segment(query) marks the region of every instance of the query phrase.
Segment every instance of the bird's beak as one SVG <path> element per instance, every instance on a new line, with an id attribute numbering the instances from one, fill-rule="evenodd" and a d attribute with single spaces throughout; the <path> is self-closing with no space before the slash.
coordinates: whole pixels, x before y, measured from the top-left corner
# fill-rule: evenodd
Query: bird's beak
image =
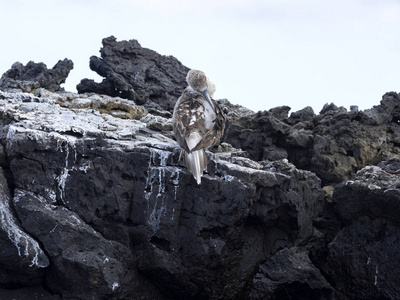
<path id="1" fill-rule="evenodd" d="M 207 100 L 211 106 L 214 111 L 215 109 L 213 102 L 212 102 L 207 89 L 206 89 L 202 92 L 201 92 L 202 94 Z"/>

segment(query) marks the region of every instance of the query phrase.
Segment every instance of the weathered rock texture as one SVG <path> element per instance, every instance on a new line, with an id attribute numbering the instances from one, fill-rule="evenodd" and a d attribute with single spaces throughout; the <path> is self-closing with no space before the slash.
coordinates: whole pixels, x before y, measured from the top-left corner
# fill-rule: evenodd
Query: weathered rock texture
<path id="1" fill-rule="evenodd" d="M 112 36 L 107 38 L 103 39 L 103 47 L 100 52 L 101 58 L 94 56 L 90 57 L 90 68 L 105 79 L 100 83 L 97 83 L 92 80 L 84 79 L 77 86 L 78 93 L 93 92 L 113 96 L 118 96 L 127 99 L 133 100 L 138 104 L 143 104 L 153 102 L 167 110 L 172 110 L 174 104 L 181 94 L 184 88 L 187 86 L 185 78 L 189 69 L 181 64 L 177 59 L 171 56 L 163 56 L 150 49 L 142 48 L 137 40 L 123 41 L 117 42 L 116 38 Z"/>
<path id="2" fill-rule="evenodd" d="M 310 107 L 293 113 L 287 118 L 289 107 L 282 107 L 263 112 L 234 116 L 230 118 L 231 122 L 226 132 L 225 141 L 240 149 L 247 151 L 253 160 L 272 160 L 286 158 L 299 168 L 315 172 L 321 179 L 324 185 L 336 184 L 348 179 L 358 170 L 368 165 L 375 164 L 392 156 L 400 154 L 400 100 L 397 93 L 392 92 L 384 95 L 380 105 L 365 111 L 348 111 L 343 108 L 337 108 L 334 104 L 326 105 L 319 115 L 315 115 Z"/>
<path id="3" fill-rule="evenodd" d="M 25 67 L 22 63 L 17 62 L 12 65 L 11 69 L 3 74 L 0 80 L 0 89 L 18 89 L 28 93 L 38 88 L 44 88 L 50 91 L 63 91 L 63 89 L 59 86 L 64 83 L 70 72 L 73 68 L 73 62 L 67 58 L 59 61 L 52 69 L 48 69 L 44 63 L 35 63 L 32 61 L 28 62 Z"/>
<path id="4" fill-rule="evenodd" d="M 400 101 L 397 93 L 392 92 L 385 95 L 380 105 L 366 111 L 348 111 L 342 107 L 337 107 L 333 104 L 326 104 L 318 116 L 310 106 L 288 116 L 290 107 L 284 106 L 261 112 L 253 112 L 225 101 L 228 123 L 224 141 L 247 152 L 250 158 L 257 161 L 264 160 L 288 159 L 299 168 L 313 171 L 320 177 L 324 185 L 334 185 L 350 178 L 354 172 L 370 164 L 374 164 L 395 154 L 399 154 L 400 136 L 399 122 L 400 118 Z M 144 48 L 135 40 L 117 42 L 115 37 L 104 38 L 100 58 L 94 56 L 90 57 L 90 67 L 105 79 L 99 84 L 85 78 L 77 87 L 79 93 L 91 92 L 135 100 L 136 104 L 144 104 L 151 111 L 156 109 L 171 112 L 176 101 L 186 86 L 185 77 L 188 69 L 173 57 L 160 55 L 152 50 Z"/>
<path id="5" fill-rule="evenodd" d="M 340 184 L 335 188 L 334 195 L 335 209 L 344 227 L 330 244 L 327 263 L 324 268 L 331 281 L 335 283 L 340 293 L 351 299 L 398 299 L 400 295 L 400 269 L 397 263 L 400 259 L 400 221 L 399 217 L 400 209 L 399 203 L 400 197 L 400 158 L 393 158 L 376 166 L 369 166 L 359 171 L 352 179 Z"/>
<path id="6" fill-rule="evenodd" d="M 323 208 L 323 195 L 318 177 L 307 171 L 300 171 L 285 160 L 261 164 L 227 153 L 216 153 L 202 184 L 198 186 L 188 171 L 178 162 L 179 150 L 173 140 L 147 128 L 145 123 L 134 120 L 116 118 L 111 115 L 84 108 L 61 108 L 52 97 L 42 98 L 27 94 L 1 93 L 2 134 L 1 139 L 7 159 L 3 166 L 13 175 L 10 184 L 13 210 L 9 209 L 7 213 L 17 226 L 24 228 L 25 240 L 38 244 L 32 253 L 13 255 L 13 264 L 25 257 L 30 261 L 20 272 L 29 274 L 38 283 L 43 283 L 50 291 L 67 299 L 133 299 L 158 297 L 162 299 L 213 298 L 236 298 L 245 292 L 260 265 L 282 248 L 304 245 L 313 237 L 313 221 Z M 4 230 L 5 242 L 15 253 L 19 249 L 10 235 L 10 228 Z M 332 291 L 326 281 L 324 286 L 316 286 L 315 290 L 326 294 Z M 312 263 L 302 255 L 299 259 L 312 270 Z M 11 284 L 9 277 L 4 275 L 3 284 Z M 3 192 L 8 194 L 8 185 L 3 185 Z M 24 284 L 23 278 L 16 278 L 18 284 Z M 39 270 L 34 273 L 31 264 Z"/>
<path id="7" fill-rule="evenodd" d="M 171 112 L 174 103 L 185 86 L 184 79 L 187 69 L 172 57 L 165 57 L 142 47 L 135 40 L 119 42 L 112 37 L 103 40 L 102 58 L 92 58 L 91 63 L 106 79 L 100 84 L 91 83 L 90 93 L 55 93 L 38 84 L 18 92 L 15 86 L 1 86 L 0 103 L 0 299 L 320 299 L 399 299 L 400 269 L 397 265 L 399 244 L 400 104 L 399 94 L 393 92 L 385 94 L 380 104 L 367 111 L 348 110 L 329 104 L 317 116 L 309 107 L 288 116 L 289 107 L 284 106 L 257 113 L 223 100 L 218 100 L 227 115 L 228 123 L 223 144 L 208 153 L 210 160 L 206 174 L 198 186 L 179 158 L 179 149 L 171 134 Z"/>

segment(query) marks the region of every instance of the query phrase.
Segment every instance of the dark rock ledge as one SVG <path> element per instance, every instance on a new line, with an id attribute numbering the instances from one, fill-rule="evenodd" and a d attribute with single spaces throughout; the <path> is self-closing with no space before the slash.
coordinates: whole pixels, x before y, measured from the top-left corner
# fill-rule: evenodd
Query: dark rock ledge
<path id="1" fill-rule="evenodd" d="M 7 269 L 17 273 L 12 284 L 26 285 L 25 277 L 45 286 L 49 291 L 66 299 L 130 299 L 143 297 L 150 299 L 156 295 L 159 299 L 194 298 L 235 298 L 249 287 L 260 265 L 281 249 L 297 247 L 307 244 L 314 234 L 312 222 L 323 209 L 323 195 L 318 177 L 307 171 L 300 171 L 285 160 L 267 163 L 254 163 L 245 158 L 232 156 L 229 152 L 215 154 L 201 185 L 197 186 L 191 175 L 178 163 L 179 151 L 175 142 L 165 135 L 147 128 L 145 123 L 132 119 L 123 119 L 88 108 L 63 108 L 52 97 L 59 99 L 61 95 L 48 93 L 49 98 L 37 97 L 30 94 L 0 92 L 0 113 L 3 121 L 1 140 L 6 158 L 2 167 L 10 174 L 9 185 L 3 184 L 3 193 L 13 193 L 3 201 L 12 208 L 7 213 L 13 223 L 4 227 L 2 243 L 14 251 Z M 9 236 L 16 226 L 23 228 L 25 246 Z M 318 290 L 325 294 L 330 292 L 330 286 L 321 276 Z M 297 259 L 312 269 L 311 263 L 304 255 L 308 250 L 304 248 Z M 17 270 L 12 268 L 22 260 L 28 262 Z M 20 247 L 29 247 L 27 253 L 19 251 Z"/>
<path id="2" fill-rule="evenodd" d="M 398 93 L 386 93 L 380 104 L 367 111 L 348 110 L 327 104 L 317 116 L 309 106 L 288 116 L 289 107 L 284 106 L 257 113 L 220 99 L 229 121 L 223 143 L 209 154 L 211 162 L 199 187 L 179 159 L 179 149 L 171 134 L 171 108 L 183 88 L 186 69 L 174 57 L 166 57 L 141 47 L 136 40 L 118 42 L 111 36 L 103 41 L 102 59 L 92 58 L 104 72 L 105 83 L 100 84 L 101 92 L 89 88 L 82 94 L 62 92 L 59 81 L 50 89 L 51 76 L 12 77 L 15 72 L 7 72 L 1 77 L 0 110 L 0 299 L 400 299 L 399 250 L 400 101 Z M 127 86 L 116 98 L 104 92 L 104 87 L 110 84 Z M 129 75 L 136 67 L 144 73 L 133 80 Z M 132 86 L 135 92 L 132 98 L 128 91 Z M 159 85 L 163 91 L 153 94 Z M 60 74 L 69 68 L 67 63 Z"/>

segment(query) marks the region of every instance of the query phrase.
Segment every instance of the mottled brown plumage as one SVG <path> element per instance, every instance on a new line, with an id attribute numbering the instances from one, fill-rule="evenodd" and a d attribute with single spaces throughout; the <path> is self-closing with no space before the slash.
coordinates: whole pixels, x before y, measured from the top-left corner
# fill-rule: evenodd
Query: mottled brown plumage
<path id="1" fill-rule="evenodd" d="M 174 134 L 179 144 L 185 153 L 185 161 L 186 165 L 196 180 L 199 185 L 201 182 L 201 177 L 207 166 L 207 158 L 205 150 L 217 144 L 220 140 L 223 134 L 225 126 L 225 117 L 220 106 L 209 95 L 208 91 L 210 82 L 202 71 L 195 70 L 189 70 L 187 77 L 187 81 L 189 85 L 183 92 L 175 105 L 173 116 L 173 126 Z"/>

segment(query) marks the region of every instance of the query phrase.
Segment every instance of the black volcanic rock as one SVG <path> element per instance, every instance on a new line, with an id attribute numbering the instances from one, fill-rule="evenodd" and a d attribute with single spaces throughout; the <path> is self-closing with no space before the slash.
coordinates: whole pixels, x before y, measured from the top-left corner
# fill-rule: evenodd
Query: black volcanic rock
<path id="1" fill-rule="evenodd" d="M 128 99 L 133 100 L 138 104 L 144 104 L 149 101 L 155 102 L 165 110 L 172 111 L 174 105 L 184 89 L 187 86 L 185 78 L 189 69 L 181 64 L 177 59 L 172 56 L 164 56 L 159 54 L 152 50 L 142 47 L 137 40 L 123 41 L 118 42 L 115 37 L 113 36 L 103 39 L 103 47 L 100 52 L 101 58 L 94 56 L 90 57 L 90 68 L 104 78 L 101 83 L 97 83 L 92 80 L 84 79 L 76 86 L 79 93 L 91 92 L 113 96 L 117 96 Z"/>
<path id="2" fill-rule="evenodd" d="M 325 105 L 320 115 L 315 115 L 310 107 L 291 114 L 288 118 L 284 118 L 286 107 L 272 109 L 268 111 L 253 113 L 247 111 L 243 113 L 236 114 L 232 112 L 227 114 L 228 120 L 224 141 L 249 153 L 249 157 L 254 160 L 272 160 L 286 158 L 299 168 L 315 172 L 321 179 L 324 185 L 334 185 L 348 179 L 358 170 L 368 165 L 376 164 L 394 155 L 399 155 L 400 135 L 400 101 L 397 93 L 392 92 L 384 95 L 381 104 L 365 111 L 346 111 L 344 107 L 338 108 L 333 104 Z"/>
<path id="3" fill-rule="evenodd" d="M 337 215 L 344 226 L 329 245 L 328 259 L 324 269 L 328 276 L 329 280 L 338 289 L 341 298 L 360 299 L 398 299 L 400 295 L 400 269 L 397 263 L 400 259 L 399 249 L 400 245 L 400 222 L 399 218 L 400 210 L 399 202 L 400 198 L 400 158 L 393 158 L 377 166 L 370 166 L 362 169 L 350 180 L 340 184 L 335 189 L 333 198 Z"/>
<path id="4" fill-rule="evenodd" d="M 46 282 L 52 291 L 61 294 L 65 298 L 69 299 L 73 298 L 86 299 L 101 297 L 110 298 L 116 295 L 121 298 L 129 298 L 137 281 L 133 272 L 133 256 L 128 248 L 116 242 L 108 240 L 103 237 L 90 226 L 82 222 L 78 215 L 63 207 L 55 204 L 54 199 L 44 197 L 25 190 L 15 190 L 14 205 L 18 215 L 27 231 L 38 239 L 48 255 L 51 259 L 51 264 L 46 273 Z"/>
<path id="5" fill-rule="evenodd" d="M 136 120 L 122 119 L 88 108 L 65 108 L 57 105 L 51 93 L 45 98 L 32 97 L 29 103 L 27 94 L 3 93 L 0 98 L 0 108 L 3 119 L 1 142 L 5 147 L 8 161 L 3 168 L 12 173 L 13 205 L 24 230 L 38 242 L 50 261 L 44 272 L 35 275 L 50 291 L 67 299 L 137 299 L 182 299 L 195 298 L 232 299 L 251 291 L 252 279 L 260 263 L 266 262 L 282 248 L 297 246 L 301 250 L 314 236 L 313 221 L 323 208 L 323 195 L 318 178 L 311 172 L 299 170 L 285 160 L 260 164 L 230 152 L 211 154 L 211 160 L 201 185 L 197 185 L 191 175 L 178 160 L 179 152 L 175 142 L 166 136 L 146 128 L 146 124 Z M 54 98 L 67 97 L 71 103 L 73 94 L 65 93 Z M 309 285 L 308 294 L 321 286 Z M 4 284 L 13 280 L 4 272 Z M 314 268 L 309 261 L 304 261 L 310 269 Z"/>
<path id="6" fill-rule="evenodd" d="M 285 248 L 279 251 L 266 262 L 260 266 L 258 271 L 253 280 L 253 287 L 248 299 L 307 299 L 311 300 L 328 299 L 332 299 L 332 289 L 330 285 L 322 275 L 318 269 L 313 265 L 309 258 L 309 253 L 303 249 L 302 251 L 297 247 L 293 247 L 289 249 Z"/>
<path id="7" fill-rule="evenodd" d="M 233 112 L 227 115 L 228 120 L 227 127 L 225 131 L 224 140 L 235 147 L 243 150 L 249 153 L 251 159 L 256 161 L 267 160 L 274 160 L 287 158 L 287 153 L 285 149 L 279 149 L 276 147 L 277 141 L 285 137 L 290 132 L 290 126 L 282 120 L 281 114 L 278 114 L 276 118 L 274 112 L 260 111 L 256 113 L 245 111 L 244 114 L 237 114 Z"/>
<path id="8" fill-rule="evenodd" d="M 210 159 L 202 184 L 198 186 L 179 158 L 179 149 L 172 136 L 171 109 L 185 84 L 186 69 L 175 58 L 162 56 L 151 50 L 142 48 L 135 40 L 118 42 L 112 37 L 103 40 L 102 58 L 91 58 L 91 66 L 106 78 L 99 84 L 83 79 L 83 88 L 104 94 L 52 93 L 35 81 L 6 80 L 10 85 L 0 92 L 0 243 L 0 299 L 248 299 L 399 299 L 399 246 L 400 98 L 396 92 L 385 93 L 380 105 L 364 111 L 350 110 L 328 103 L 317 116 L 310 106 L 289 115 L 290 107 L 284 106 L 257 113 L 223 99 L 219 101 L 228 119 L 223 144 L 207 153 Z M 46 78 L 47 68 L 37 67 L 36 78 Z"/>
<path id="9" fill-rule="evenodd" d="M 31 92 L 38 88 L 44 88 L 50 91 L 63 91 L 63 89 L 59 86 L 64 83 L 70 72 L 73 68 L 73 62 L 68 59 L 59 60 L 55 66 L 51 69 L 48 69 L 44 63 L 36 63 L 32 61 L 28 62 L 25 67 L 22 63 L 17 62 L 12 65 L 11 69 L 3 74 L 0 80 L 0 89 L 4 90 L 9 89 L 19 89 L 27 92 Z"/>
<path id="10" fill-rule="evenodd" d="M 53 295 L 40 286 L 36 286 L 32 285 L 31 286 L 18 289 L 0 289 L 0 300 L 7 300 L 14 299 L 19 300 L 19 299 L 23 300 L 27 299 L 42 300 L 61 300 L 61 297 L 57 295 Z"/>
<path id="11" fill-rule="evenodd" d="M 324 106 L 319 115 L 316 115 L 310 106 L 288 115 L 290 108 L 286 106 L 277 107 L 267 111 L 255 113 L 230 104 L 227 100 L 221 102 L 227 114 L 228 122 L 223 140 L 231 145 L 248 153 L 250 158 L 256 161 L 267 160 L 276 160 L 286 158 L 299 168 L 313 171 L 322 179 L 323 185 L 334 185 L 351 177 L 354 172 L 370 164 L 375 164 L 385 158 L 385 153 L 399 154 L 397 137 L 399 133 L 398 126 L 394 126 L 400 119 L 400 103 L 398 93 L 391 92 L 385 95 L 380 105 L 368 111 L 349 111 L 332 103 Z M 155 109 L 172 112 L 174 104 L 186 85 L 185 77 L 188 69 L 172 56 L 163 56 L 150 49 L 142 48 L 136 40 L 118 42 L 114 36 L 103 39 L 101 58 L 93 56 L 90 59 L 90 67 L 105 79 L 100 83 L 96 83 L 92 80 L 83 79 L 77 88 L 79 93 L 92 92 L 134 100 L 138 104 L 144 104 L 150 111 Z M 161 124 L 158 128 L 166 128 Z"/>
<path id="12" fill-rule="evenodd" d="M 8 284 L 11 282 L 16 285 L 40 284 L 43 283 L 44 270 L 50 263 L 48 258 L 41 248 L 37 240 L 25 231 L 13 210 L 12 197 L 5 177 L 1 168 L 0 171 L 0 239 L 1 243 L 0 252 L 0 287 L 4 284 Z"/>

